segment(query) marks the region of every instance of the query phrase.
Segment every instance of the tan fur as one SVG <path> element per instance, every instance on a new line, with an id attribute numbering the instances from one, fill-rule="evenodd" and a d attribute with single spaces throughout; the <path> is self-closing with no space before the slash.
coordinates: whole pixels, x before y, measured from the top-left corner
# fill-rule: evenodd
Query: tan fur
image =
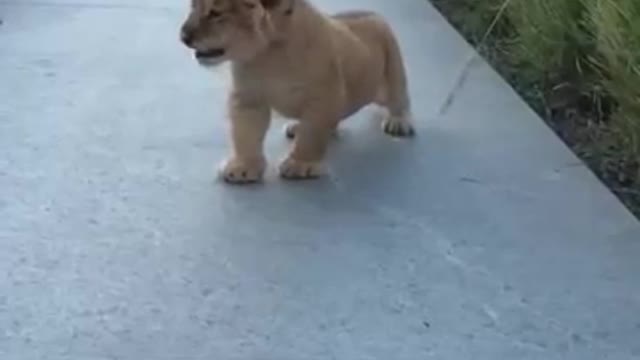
<path id="1" fill-rule="evenodd" d="M 319 12 L 306 0 L 193 0 L 192 10 L 182 29 L 183 41 L 198 52 L 205 53 L 215 49 L 224 49 L 224 55 L 198 58 L 202 65 L 213 66 L 227 60 L 232 62 L 233 87 L 229 99 L 233 153 L 223 169 L 223 176 L 230 183 L 245 183 L 258 181 L 262 178 L 266 164 L 263 152 L 263 141 L 270 124 L 270 114 L 272 109 L 299 122 L 287 128 L 288 135 L 294 139 L 291 151 L 279 167 L 281 177 L 303 179 L 316 177 L 323 173 L 323 161 L 329 139 L 341 120 L 347 118 L 368 104 L 375 103 L 386 108 L 389 113 L 382 126 L 386 133 L 397 136 L 411 136 L 414 130 L 410 120 L 410 104 L 403 61 L 395 38 L 390 28 L 379 15 L 369 12 L 352 12 L 328 16 Z"/>

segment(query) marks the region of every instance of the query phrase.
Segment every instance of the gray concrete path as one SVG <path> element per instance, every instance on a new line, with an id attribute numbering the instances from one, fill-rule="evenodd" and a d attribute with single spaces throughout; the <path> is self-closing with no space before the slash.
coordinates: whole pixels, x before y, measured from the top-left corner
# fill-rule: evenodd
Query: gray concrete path
<path id="1" fill-rule="evenodd" d="M 197 66 L 176 37 L 188 0 L 0 0 L 0 213 L 0 360 L 202 360 L 413 360 L 640 359 L 640 225 L 484 62 L 473 61 L 464 77 L 459 76 L 472 50 L 424 0 L 315 0 L 324 9 L 368 8 L 384 12 L 398 33 L 409 69 L 419 135 L 414 141 L 396 141 L 382 134 L 366 109 L 351 120 L 331 149 L 330 178 L 308 183 L 283 183 L 271 171 L 264 187 L 234 188 L 213 181 L 213 169 L 227 153 L 223 102 L 229 78 L 224 69 L 209 74 Z M 288 143 L 274 127 L 267 146 L 273 164 L 284 152 Z"/>

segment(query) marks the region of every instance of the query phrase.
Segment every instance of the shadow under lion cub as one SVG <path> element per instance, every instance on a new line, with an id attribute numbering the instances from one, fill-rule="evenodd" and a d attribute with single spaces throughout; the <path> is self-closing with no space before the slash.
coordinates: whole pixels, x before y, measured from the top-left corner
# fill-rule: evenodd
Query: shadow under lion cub
<path id="1" fill-rule="evenodd" d="M 192 0 L 191 10 L 181 29 L 181 38 L 184 44 L 192 49 L 199 64 L 206 67 L 213 67 L 227 61 L 231 62 L 232 88 L 228 100 L 232 146 L 232 153 L 221 169 L 221 175 L 227 183 L 242 184 L 258 182 L 263 178 L 267 162 L 263 150 L 263 142 L 271 121 L 271 109 L 296 122 L 286 127 L 286 135 L 293 140 L 291 150 L 279 166 L 279 174 L 285 179 L 308 179 L 317 177 L 325 173 L 323 162 L 329 140 L 340 122 L 371 103 L 384 107 L 387 113 L 382 123 L 383 130 L 390 135 L 402 137 L 414 135 L 405 68 L 397 41 L 390 27 L 380 15 L 372 12 L 355 11 L 326 16 L 306 0 Z"/>

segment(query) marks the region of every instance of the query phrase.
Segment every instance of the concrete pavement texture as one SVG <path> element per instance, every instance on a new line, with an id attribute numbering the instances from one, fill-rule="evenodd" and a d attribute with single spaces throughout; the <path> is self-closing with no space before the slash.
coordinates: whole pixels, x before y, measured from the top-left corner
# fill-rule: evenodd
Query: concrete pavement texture
<path id="1" fill-rule="evenodd" d="M 227 155 L 225 96 L 230 79 L 225 67 L 211 73 L 199 68 L 178 40 L 178 30 L 187 9 L 188 0 L 0 0 L 0 229 L 0 360 L 150 359 L 311 360 L 533 359 L 618 360 L 640 359 L 640 225 L 520 99 L 480 58 L 427 2 L 420 0 L 315 0 L 322 10 L 371 9 L 383 13 L 398 35 L 409 72 L 418 136 L 408 142 L 384 136 L 367 108 L 345 123 L 329 154 L 329 177 L 308 183 L 279 181 L 272 167 L 289 146 L 276 122 L 266 145 L 272 168 L 262 186 L 233 187 L 214 181 L 214 168 Z"/>

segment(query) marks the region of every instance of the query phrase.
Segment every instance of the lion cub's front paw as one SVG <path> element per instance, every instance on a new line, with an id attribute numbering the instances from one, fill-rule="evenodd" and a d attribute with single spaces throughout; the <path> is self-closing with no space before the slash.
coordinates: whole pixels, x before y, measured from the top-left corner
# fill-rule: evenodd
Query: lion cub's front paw
<path id="1" fill-rule="evenodd" d="M 409 137 L 415 135 L 415 130 L 412 123 L 409 119 L 405 117 L 401 117 L 389 116 L 383 121 L 382 126 L 384 132 L 392 136 L 401 137 Z"/>
<path id="2" fill-rule="evenodd" d="M 236 158 L 233 158 L 226 161 L 221 170 L 221 176 L 225 182 L 233 184 L 246 184 L 255 183 L 261 181 L 266 167 L 266 161 L 263 159 L 256 159 L 248 160 Z"/>
<path id="3" fill-rule="evenodd" d="M 311 179 L 316 178 L 324 174 L 325 171 L 322 162 L 299 161 L 291 158 L 286 158 L 281 164 L 279 168 L 280 176 L 286 179 L 298 180 Z"/>

